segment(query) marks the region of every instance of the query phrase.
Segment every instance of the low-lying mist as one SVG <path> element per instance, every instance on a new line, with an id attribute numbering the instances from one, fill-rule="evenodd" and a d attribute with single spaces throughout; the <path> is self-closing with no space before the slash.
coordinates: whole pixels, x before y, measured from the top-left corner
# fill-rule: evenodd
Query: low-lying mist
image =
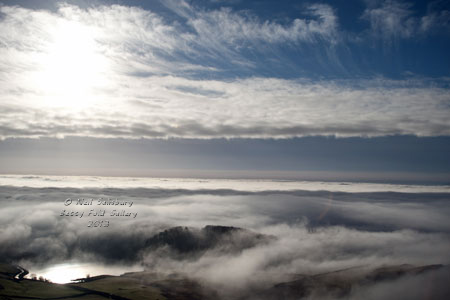
<path id="1" fill-rule="evenodd" d="M 4 261 L 21 265 L 31 270 L 69 261 L 119 266 L 140 265 L 144 270 L 164 274 L 184 274 L 216 292 L 224 298 L 260 299 L 271 296 L 271 288 L 282 282 L 289 282 L 302 275 L 314 275 L 352 268 L 360 271 L 348 271 L 341 273 L 357 283 L 344 295 L 356 299 L 392 299 L 406 291 L 409 299 L 419 299 L 418 282 L 432 282 L 431 292 L 434 297 L 444 297 L 448 291 L 445 280 L 450 278 L 448 267 L 370 284 L 362 284 L 354 277 L 358 272 L 368 274 L 377 268 L 407 264 L 412 266 L 445 265 L 450 264 L 450 195 L 445 193 L 406 193 L 386 192 L 352 193 L 321 191 L 271 191 L 249 192 L 224 189 L 211 190 L 151 189 L 115 189 L 37 188 L 2 186 L 0 192 L 0 256 Z M 76 205 L 77 199 L 100 199 L 132 202 L 131 206 L 94 207 L 87 205 Z M 314 288 L 306 297 L 313 299 L 335 298 L 343 296 Z M 108 220 L 108 227 L 88 227 L 90 220 Z M 114 217 L 108 213 L 113 210 L 137 213 L 136 217 L 123 215 Z M 88 216 L 92 209 L 106 209 L 106 216 Z M 84 216 L 61 216 L 62 210 L 83 212 Z M 64 204 L 69 197 L 73 202 L 68 206 Z"/>

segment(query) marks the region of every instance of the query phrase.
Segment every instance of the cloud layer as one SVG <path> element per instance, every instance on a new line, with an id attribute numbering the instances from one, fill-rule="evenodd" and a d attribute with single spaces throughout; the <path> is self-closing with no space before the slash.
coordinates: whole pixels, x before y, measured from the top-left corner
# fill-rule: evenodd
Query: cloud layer
<path id="1" fill-rule="evenodd" d="M 135 7 L 114 6 L 98 6 L 85 9 L 68 4 L 60 5 L 56 11 L 32 10 L 15 6 L 1 6 L 0 31 L 0 137 L 56 137 L 73 136 L 147 138 L 181 137 L 186 138 L 216 138 L 220 137 L 281 138 L 315 135 L 358 136 L 377 136 L 403 134 L 434 136 L 450 134 L 448 80 L 438 83 L 424 79 L 391 81 L 382 79 L 374 80 L 351 79 L 340 81 L 327 80 L 283 79 L 260 72 L 263 65 L 289 68 L 291 56 L 281 54 L 281 48 L 308 53 L 317 49 L 330 49 L 317 55 L 339 65 L 334 49 L 345 41 L 334 9 L 330 5 L 314 4 L 303 8 L 304 18 L 296 18 L 286 23 L 262 19 L 254 15 L 225 8 L 209 10 L 181 2 L 168 1 L 165 5 L 176 18 L 170 20 L 155 12 Z M 361 17 L 370 23 L 373 32 L 387 38 L 391 36 L 408 38 L 416 31 L 424 32 L 445 24 L 446 13 L 425 15 L 420 21 L 410 21 L 409 6 L 387 1 L 381 7 L 369 7 Z"/>
<path id="2" fill-rule="evenodd" d="M 158 232 L 174 226 L 189 226 L 200 228 L 210 224 L 242 227 L 273 236 L 288 243 L 299 243 L 296 247 L 286 246 L 283 251 L 305 258 L 299 249 L 309 250 L 308 242 L 337 244 L 329 247 L 320 246 L 326 251 L 337 251 L 341 246 L 343 253 L 350 255 L 348 259 L 354 259 L 350 248 L 355 247 L 365 259 L 372 260 L 376 251 L 392 251 L 392 257 L 388 256 L 382 259 L 427 263 L 447 263 L 448 256 L 439 254 L 447 248 L 450 226 L 447 216 L 450 212 L 447 203 L 448 193 L 421 193 L 415 194 L 390 192 L 350 193 L 319 191 L 262 191 L 258 192 L 218 189 L 201 190 L 130 188 L 126 189 L 110 188 L 99 189 L 57 188 L 31 188 L 2 186 L 1 191 L 1 256 L 6 259 L 45 263 L 83 257 L 88 259 L 92 256 L 102 260 L 115 262 L 126 261 L 140 262 L 138 253 L 145 247 L 145 241 Z M 136 218 L 109 217 L 111 227 L 92 229 L 87 227 L 88 213 L 93 206 L 64 206 L 64 199 L 97 199 L 101 197 L 117 199 L 134 203 L 127 210 L 139 213 Z M 60 217 L 61 210 L 75 210 L 86 213 L 86 217 Z M 418 255 L 425 249 L 436 254 L 432 255 Z M 408 248 L 409 254 L 399 250 L 404 247 Z M 118 207 L 106 207 L 109 211 Z M 319 255 L 315 252 L 307 255 Z M 398 253 L 394 247 L 399 247 Z M 387 249 L 386 242 L 390 245 Z"/>
<path id="3" fill-rule="evenodd" d="M 219 189 L 211 190 L 195 190 L 131 188 L 127 189 L 99 188 L 80 189 L 70 188 L 36 188 L 1 186 L 0 191 L 0 257 L 10 262 L 19 263 L 32 270 L 44 266 L 72 261 L 113 266 L 142 264 L 152 272 L 188 274 L 210 288 L 217 289 L 222 296 L 241 295 L 285 281 L 292 274 L 314 274 L 362 266 L 370 268 L 385 265 L 411 264 L 415 265 L 438 264 L 449 264 L 450 231 L 448 193 L 420 193 L 416 194 L 387 192 L 361 193 L 290 191 L 245 192 Z M 109 228 L 87 228 L 87 218 L 63 217 L 59 215 L 62 209 L 69 209 L 62 203 L 68 198 L 89 198 L 110 197 L 134 203 L 129 209 L 138 212 L 138 218 L 109 219 L 111 223 Z M 156 235 L 174 226 L 186 226 L 192 228 L 190 238 L 199 233 L 196 229 L 210 224 L 243 227 L 252 231 L 232 231 L 226 235 L 226 244 L 220 245 L 220 238 L 213 248 L 201 248 L 201 254 L 179 251 L 175 257 L 167 248 L 147 247 L 150 241 L 158 241 L 149 244 L 158 246 L 165 235 Z M 370 286 L 370 293 L 375 298 L 377 293 L 384 293 L 399 286 L 409 286 L 407 277 L 404 283 Z M 241 251 L 229 251 L 231 241 L 238 246 L 246 245 Z M 367 292 L 364 287 L 351 292 L 357 295 Z M 437 279 L 445 278 L 443 274 L 435 274 Z M 88 212 L 91 207 L 77 209 Z"/>

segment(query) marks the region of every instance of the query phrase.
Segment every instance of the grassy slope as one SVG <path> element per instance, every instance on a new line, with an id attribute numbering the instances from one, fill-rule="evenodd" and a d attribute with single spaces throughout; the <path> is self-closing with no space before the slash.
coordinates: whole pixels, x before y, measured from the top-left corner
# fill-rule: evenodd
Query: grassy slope
<path id="1" fill-rule="evenodd" d="M 6 278 L 2 275 L 0 275 L 0 284 L 3 288 L 0 291 L 0 295 L 4 296 L 8 296 L 15 297 L 13 296 L 44 298 L 51 298 L 62 297 L 75 296 L 83 293 L 66 286 L 62 285 L 55 284 L 29 280 L 25 280 L 18 282 L 11 280 L 11 278 Z"/>
<path id="2" fill-rule="evenodd" d="M 74 284 L 69 284 L 72 285 L 82 287 L 97 291 L 105 292 L 130 299 L 143 300 L 165 300 L 166 298 L 162 296 L 159 289 L 143 283 L 142 280 L 121 276 L 113 276 L 91 281 L 90 282 Z"/>

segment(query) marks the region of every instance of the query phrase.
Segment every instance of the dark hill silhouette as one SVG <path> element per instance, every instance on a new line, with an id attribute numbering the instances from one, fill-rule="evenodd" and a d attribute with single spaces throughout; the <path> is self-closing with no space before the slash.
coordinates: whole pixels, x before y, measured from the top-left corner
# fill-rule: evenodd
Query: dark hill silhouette
<path id="1" fill-rule="evenodd" d="M 255 246 L 262 243 L 266 243 L 275 238 L 274 237 L 257 233 L 241 228 L 226 226 L 216 226 L 208 225 L 201 229 L 179 226 L 168 229 L 159 233 L 146 241 L 146 249 L 153 250 L 163 247 L 167 247 L 180 254 L 190 254 L 201 253 L 212 249 L 225 252 L 232 253 L 238 252 Z"/>

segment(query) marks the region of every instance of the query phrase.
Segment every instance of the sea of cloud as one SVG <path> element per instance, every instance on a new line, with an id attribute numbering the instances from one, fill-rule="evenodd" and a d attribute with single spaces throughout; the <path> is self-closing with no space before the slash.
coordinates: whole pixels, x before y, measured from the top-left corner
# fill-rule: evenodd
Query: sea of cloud
<path id="1" fill-rule="evenodd" d="M 422 265 L 450 263 L 450 220 L 450 194 L 442 192 L 396 192 L 392 191 L 353 192 L 314 190 L 271 189 L 263 190 L 224 189 L 200 188 L 193 189 L 171 188 L 53 187 L 51 181 L 44 181 L 48 187 L 34 187 L 3 185 L 0 189 L 0 256 L 3 260 L 24 265 L 31 269 L 46 267 L 70 261 L 115 265 L 140 265 L 162 273 L 185 273 L 223 291 L 245 292 L 251 286 L 269 286 L 281 281 L 289 274 L 314 274 L 353 267 L 407 264 Z M 146 241 L 159 232 L 175 226 L 201 228 L 207 225 L 219 225 L 239 227 L 274 237 L 270 242 L 229 254 L 212 249 L 195 258 L 177 259 L 160 252 L 153 252 L 146 248 Z M 76 199 L 116 199 L 133 203 L 132 207 L 107 207 L 106 217 L 87 217 L 89 210 L 97 207 L 75 205 Z M 107 216 L 112 209 L 137 212 L 136 218 Z M 88 220 L 110 220 L 109 227 L 88 228 Z M 60 216 L 63 210 L 85 212 L 84 218 Z M 65 206 L 64 201 L 69 198 L 73 199 L 71 206 Z M 175 178 L 172 183 L 177 186 Z"/>

